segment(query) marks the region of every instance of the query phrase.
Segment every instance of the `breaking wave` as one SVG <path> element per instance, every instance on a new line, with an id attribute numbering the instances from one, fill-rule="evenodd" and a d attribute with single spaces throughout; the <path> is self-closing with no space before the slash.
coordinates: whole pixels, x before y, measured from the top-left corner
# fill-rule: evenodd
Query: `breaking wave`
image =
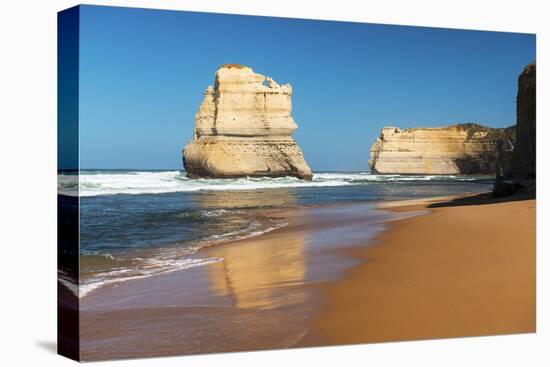
<path id="1" fill-rule="evenodd" d="M 155 194 L 179 192 L 239 190 L 250 190 L 284 188 L 301 187 L 329 187 L 389 182 L 432 181 L 477 181 L 479 177 L 464 176 L 412 175 L 378 175 L 365 172 L 341 173 L 314 173 L 313 181 L 306 181 L 291 177 L 270 178 L 266 177 L 252 177 L 233 179 L 188 179 L 184 171 L 81 171 L 79 177 L 79 183 L 75 183 L 75 175 L 58 174 L 58 190 L 60 194 L 76 196 L 79 190 L 81 197 L 106 195 L 127 194 L 135 195 L 144 194 Z"/>

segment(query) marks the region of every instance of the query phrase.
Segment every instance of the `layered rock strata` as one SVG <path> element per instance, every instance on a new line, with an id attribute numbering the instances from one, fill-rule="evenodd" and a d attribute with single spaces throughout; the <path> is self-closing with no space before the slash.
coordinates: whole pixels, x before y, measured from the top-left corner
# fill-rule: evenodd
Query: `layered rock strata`
<path id="1" fill-rule="evenodd" d="M 498 173 L 497 178 L 493 192 L 494 196 L 505 196 L 520 191 L 528 191 L 534 195 L 536 190 L 536 63 L 531 63 L 525 67 L 518 79 L 518 90 L 516 102 L 517 123 L 516 126 L 516 143 L 510 159 L 501 160 L 508 167 L 502 173 Z"/>
<path id="2" fill-rule="evenodd" d="M 290 84 L 279 85 L 272 78 L 256 73 L 249 67 L 233 64 L 221 66 L 216 73 L 214 86 L 209 86 L 204 93 L 204 99 L 195 118 L 194 139 L 183 149 L 183 163 L 189 177 L 231 178 L 249 176 L 267 176 L 271 177 L 292 176 L 303 179 L 312 179 L 312 172 L 305 160 L 302 152 L 292 136 L 297 126 L 291 115 L 292 105 L 292 88 Z"/>
<path id="3" fill-rule="evenodd" d="M 433 175 L 478 174 L 494 174 L 497 170 L 497 146 L 506 146 L 509 151 L 513 145 L 514 128 L 496 129 L 476 124 L 470 123 L 466 124 L 459 124 L 441 128 L 413 128 L 404 130 L 394 127 L 385 127 L 376 141 L 371 148 L 369 164 L 372 172 L 380 174 L 410 174 Z"/>

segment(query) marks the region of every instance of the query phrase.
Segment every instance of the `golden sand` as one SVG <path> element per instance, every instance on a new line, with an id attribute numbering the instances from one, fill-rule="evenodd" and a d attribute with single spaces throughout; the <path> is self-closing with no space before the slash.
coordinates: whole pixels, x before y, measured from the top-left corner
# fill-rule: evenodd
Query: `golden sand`
<path id="1" fill-rule="evenodd" d="M 456 205 L 431 208 L 432 214 L 403 220 L 395 223 L 377 239 L 376 244 L 353 250 L 352 255 L 364 260 L 362 264 L 354 268 L 342 279 L 322 286 L 323 301 L 319 311 L 311 322 L 311 332 L 301 341 L 301 346 L 359 343 L 534 332 L 536 328 L 535 265 L 535 200 L 529 200 L 494 203 L 490 201 L 474 202 L 467 205 Z M 399 210 L 418 209 L 429 205 L 418 205 L 396 209 Z"/>

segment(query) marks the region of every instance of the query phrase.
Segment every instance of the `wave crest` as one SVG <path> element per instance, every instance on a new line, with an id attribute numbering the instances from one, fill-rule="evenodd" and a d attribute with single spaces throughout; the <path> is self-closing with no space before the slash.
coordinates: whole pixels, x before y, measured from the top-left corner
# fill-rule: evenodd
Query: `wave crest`
<path id="1" fill-rule="evenodd" d="M 292 177 L 264 178 L 251 177 L 232 179 L 188 179 L 183 171 L 96 171 L 92 172 L 80 171 L 78 188 L 81 197 L 106 195 L 127 194 L 135 195 L 142 194 L 155 194 L 179 192 L 246 190 L 304 187 L 333 187 L 351 185 L 361 185 L 373 183 L 419 181 L 474 181 L 480 178 L 463 176 L 443 176 L 429 175 L 425 176 L 393 175 L 377 175 L 366 172 L 340 173 L 314 173 L 313 181 L 305 181 Z M 58 181 L 58 189 L 61 194 L 72 196 L 76 196 L 74 175 L 71 179 L 60 173 Z"/>

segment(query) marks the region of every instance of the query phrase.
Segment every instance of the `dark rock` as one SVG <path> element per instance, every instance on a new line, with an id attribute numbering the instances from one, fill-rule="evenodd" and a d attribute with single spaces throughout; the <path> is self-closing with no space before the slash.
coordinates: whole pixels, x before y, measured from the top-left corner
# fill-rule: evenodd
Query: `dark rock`
<path id="1" fill-rule="evenodd" d="M 512 153 L 506 152 L 502 149 L 497 149 L 498 153 L 497 165 L 501 168 L 497 173 L 497 179 L 494 186 L 493 192 L 493 196 L 500 197 L 514 194 L 520 192 L 526 193 L 535 196 L 536 190 L 536 63 L 531 63 L 525 67 L 518 79 L 517 108 L 516 140 Z"/>
<path id="2" fill-rule="evenodd" d="M 518 182 L 510 180 L 504 180 L 498 177 L 495 183 L 492 194 L 493 197 L 503 197 L 511 195 L 520 192 L 525 187 Z"/>

